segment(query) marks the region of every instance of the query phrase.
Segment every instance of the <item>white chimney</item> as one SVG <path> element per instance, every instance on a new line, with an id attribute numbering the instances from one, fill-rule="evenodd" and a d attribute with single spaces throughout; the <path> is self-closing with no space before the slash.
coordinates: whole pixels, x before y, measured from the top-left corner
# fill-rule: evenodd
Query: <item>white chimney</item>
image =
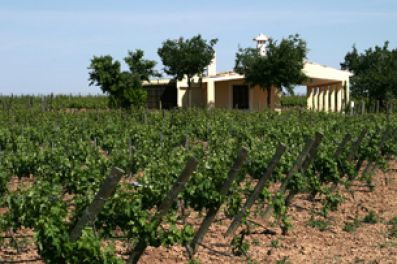
<path id="1" fill-rule="evenodd" d="M 270 37 L 261 33 L 260 34 L 253 39 L 253 40 L 257 42 L 257 49 L 258 49 L 261 56 L 266 56 L 267 43 L 270 39 Z"/>
<path id="2" fill-rule="evenodd" d="M 208 66 L 208 68 L 207 72 L 208 76 L 215 76 L 217 72 L 216 71 L 216 53 L 214 53 L 214 56 L 211 62 Z"/>

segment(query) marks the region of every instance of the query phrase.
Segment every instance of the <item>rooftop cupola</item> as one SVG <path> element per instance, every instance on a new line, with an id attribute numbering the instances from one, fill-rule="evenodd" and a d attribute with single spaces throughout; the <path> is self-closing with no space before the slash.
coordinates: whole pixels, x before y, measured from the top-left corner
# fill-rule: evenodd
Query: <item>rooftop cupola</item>
<path id="1" fill-rule="evenodd" d="M 257 42 L 257 49 L 258 49 L 261 56 L 265 56 L 266 55 L 266 51 L 267 43 L 269 42 L 270 38 L 270 37 L 262 33 L 260 33 L 260 34 L 253 39 L 253 40 Z"/>

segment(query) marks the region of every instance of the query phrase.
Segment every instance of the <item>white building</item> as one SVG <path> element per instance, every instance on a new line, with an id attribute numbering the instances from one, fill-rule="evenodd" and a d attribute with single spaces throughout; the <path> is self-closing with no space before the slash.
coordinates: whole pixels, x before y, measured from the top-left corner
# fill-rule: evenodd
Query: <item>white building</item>
<path id="1" fill-rule="evenodd" d="M 185 79 L 177 82 L 167 79 L 153 81 L 147 84 L 149 95 L 149 101 L 148 106 L 153 108 L 164 107 L 202 107 L 211 108 L 213 107 L 230 109 L 234 108 L 252 110 L 262 110 L 269 107 L 267 103 L 267 91 L 258 86 L 249 87 L 245 80 L 245 77 L 232 71 L 224 72 L 217 72 L 216 67 L 216 56 L 208 67 L 207 75 L 200 78 L 196 77 L 190 90 Z M 336 112 L 340 112 L 344 111 L 349 102 L 349 78 L 352 74 L 349 72 L 310 62 L 306 62 L 302 71 L 308 76 L 308 82 L 301 84 L 307 86 L 307 109 L 315 111 Z M 257 47 L 262 55 L 266 55 L 266 44 L 270 38 L 262 33 L 253 39 L 257 42 Z M 273 86 L 271 94 L 274 105 L 270 106 L 273 109 L 277 107 L 279 103 L 279 93 L 277 88 Z"/>

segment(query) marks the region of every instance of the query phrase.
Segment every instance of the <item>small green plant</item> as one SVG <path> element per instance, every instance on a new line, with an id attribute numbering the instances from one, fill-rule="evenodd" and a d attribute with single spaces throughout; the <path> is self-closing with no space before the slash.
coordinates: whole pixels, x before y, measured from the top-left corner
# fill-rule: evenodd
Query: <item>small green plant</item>
<path id="1" fill-rule="evenodd" d="M 249 250 L 249 244 L 244 240 L 246 233 L 247 232 L 242 231 L 241 233 L 233 238 L 231 243 L 233 256 L 234 255 L 237 256 L 247 256 L 247 254 Z"/>
<path id="2" fill-rule="evenodd" d="M 316 219 L 312 216 L 308 223 L 308 226 L 318 229 L 322 232 L 329 229 L 330 223 L 329 221 Z"/>
<path id="3" fill-rule="evenodd" d="M 388 221 L 388 223 L 386 224 L 391 225 L 397 225 L 397 216 L 392 218 Z"/>
<path id="4" fill-rule="evenodd" d="M 343 231 L 350 233 L 354 232 L 361 224 L 362 223 L 359 219 L 355 218 L 354 220 L 349 222 L 345 222 L 345 227 L 344 225 Z"/>
<path id="5" fill-rule="evenodd" d="M 289 262 L 289 257 L 287 256 L 282 257 L 279 261 L 278 259 L 276 262 L 276 264 L 291 264 L 290 260 Z"/>
<path id="6" fill-rule="evenodd" d="M 292 225 L 290 218 L 286 215 L 284 215 L 281 220 L 281 225 L 282 235 L 287 235 L 289 230 L 291 229 Z"/>
<path id="7" fill-rule="evenodd" d="M 201 264 L 199 260 L 195 259 L 190 259 L 188 263 L 189 264 Z"/>
<path id="8" fill-rule="evenodd" d="M 260 246 L 261 244 L 261 242 L 256 238 L 255 237 L 252 241 L 252 244 L 256 246 Z"/>
<path id="9" fill-rule="evenodd" d="M 358 257 L 355 257 L 354 261 L 353 259 L 353 263 L 365 263 L 365 260 Z"/>
<path id="10" fill-rule="evenodd" d="M 269 244 L 270 248 L 267 252 L 268 255 L 271 255 L 273 251 L 273 249 L 275 249 L 279 247 L 280 245 L 279 240 L 276 239 L 272 240 L 271 239 L 270 246 Z"/>
<path id="11" fill-rule="evenodd" d="M 327 217 L 330 210 L 331 211 L 336 211 L 339 205 L 343 202 L 343 198 L 339 193 L 335 194 L 328 192 L 330 193 L 326 193 L 326 196 L 322 203 L 323 203 L 323 206 L 321 212 L 324 217 Z"/>
<path id="12" fill-rule="evenodd" d="M 248 257 L 247 260 L 247 264 L 259 264 L 257 261 L 253 260 L 252 259 Z"/>
<path id="13" fill-rule="evenodd" d="M 274 212 L 273 210 L 273 212 L 275 216 L 281 223 L 280 227 L 282 231 L 282 234 L 285 235 L 287 234 L 292 225 L 291 221 L 287 214 L 288 210 L 288 209 L 285 203 L 285 198 L 281 193 L 277 193 L 276 197 L 272 200 Z"/>
<path id="14" fill-rule="evenodd" d="M 354 221 L 346 222 L 344 227 L 343 230 L 350 233 L 355 231 L 362 223 L 372 224 L 376 224 L 378 221 L 378 217 L 374 211 L 370 211 L 364 218 L 360 220 L 357 216 L 352 220 Z"/>
<path id="15" fill-rule="evenodd" d="M 394 225 L 390 227 L 389 230 L 389 238 L 397 238 L 397 226 L 395 225 Z"/>
<path id="16" fill-rule="evenodd" d="M 363 219 L 362 222 L 369 224 L 376 224 L 378 221 L 378 217 L 374 211 L 370 211 Z"/>
<path id="17" fill-rule="evenodd" d="M 279 246 L 279 241 L 277 240 L 271 240 L 270 247 L 274 248 L 278 248 Z"/>
<path id="18" fill-rule="evenodd" d="M 389 220 L 387 224 L 390 225 L 388 233 L 389 238 L 397 238 L 397 217 L 393 217 L 393 218 Z"/>

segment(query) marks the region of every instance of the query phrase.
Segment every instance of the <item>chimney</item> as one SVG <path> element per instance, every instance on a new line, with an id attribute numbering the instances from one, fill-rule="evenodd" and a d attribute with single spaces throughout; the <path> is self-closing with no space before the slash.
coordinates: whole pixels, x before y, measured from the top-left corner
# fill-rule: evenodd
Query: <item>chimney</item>
<path id="1" fill-rule="evenodd" d="M 216 53 L 214 53 L 214 56 L 211 62 L 208 66 L 207 74 L 210 78 L 210 76 L 215 76 L 217 72 L 216 71 Z"/>
<path id="2" fill-rule="evenodd" d="M 253 39 L 253 40 L 257 42 L 257 49 L 258 49 L 261 56 L 266 56 L 267 42 L 271 39 L 266 35 L 265 35 L 262 33 L 260 33 L 260 34 Z"/>

